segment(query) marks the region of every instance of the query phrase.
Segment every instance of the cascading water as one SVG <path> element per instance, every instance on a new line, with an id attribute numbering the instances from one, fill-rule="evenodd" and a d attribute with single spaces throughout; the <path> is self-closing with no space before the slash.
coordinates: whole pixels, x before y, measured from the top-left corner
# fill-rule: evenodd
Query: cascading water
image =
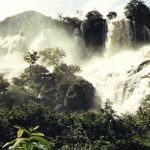
<path id="1" fill-rule="evenodd" d="M 108 35 L 107 48 L 104 57 L 97 56 L 84 65 L 82 67 L 83 71 L 80 75 L 92 83 L 95 87 L 97 91 L 97 95 L 99 95 L 101 99 L 101 103 L 103 104 L 105 101 L 109 100 L 113 102 L 113 108 L 119 113 L 123 113 L 129 111 L 135 111 L 140 105 L 144 100 L 147 100 L 150 94 L 150 67 L 148 59 L 150 59 L 150 46 L 144 47 L 139 51 L 135 51 L 132 46 L 135 33 L 135 29 L 132 31 L 130 20 L 114 20 L 108 24 Z"/>
<path id="2" fill-rule="evenodd" d="M 121 19 L 123 20 L 113 20 L 109 22 L 108 23 L 108 31 L 109 31 L 108 33 L 106 47 L 108 51 L 109 49 L 109 53 L 112 54 L 118 52 L 118 51 L 126 49 L 131 48 L 132 44 L 133 32 L 131 28 L 131 24 L 129 23 L 132 21 L 125 19 Z"/>
<path id="3" fill-rule="evenodd" d="M 150 46 L 146 46 L 140 49 L 140 51 L 133 51 L 133 46 L 136 42 L 137 34 L 137 25 L 134 23 L 132 23 L 128 20 L 122 19 L 124 20 L 114 20 L 108 23 L 108 28 L 107 41 L 106 45 L 107 47 L 104 55 L 91 56 L 88 62 L 80 58 L 82 46 L 82 40 L 78 36 L 78 30 L 74 30 L 74 36 L 70 36 L 66 31 L 60 29 L 42 29 L 40 33 L 34 38 L 32 43 L 28 46 L 30 50 L 38 50 L 48 48 L 52 48 L 59 47 L 63 49 L 66 53 L 67 57 L 64 62 L 75 64 L 78 64 L 81 68 L 82 72 L 78 74 L 93 84 L 96 89 L 97 93 L 101 100 L 97 102 L 100 104 L 104 104 L 105 101 L 109 100 L 113 102 L 113 108 L 120 113 L 128 111 L 135 111 L 140 105 L 142 101 L 149 99 L 150 91 L 149 85 L 150 83 L 150 67 L 149 63 L 150 55 Z M 1 48 L 5 48 L 9 51 L 10 57 L 5 62 L 1 58 L 0 67 L 1 71 L 2 71 L 1 67 L 8 68 L 12 65 L 19 69 L 20 69 L 19 65 L 24 67 L 25 63 L 20 57 L 23 57 L 19 55 L 20 48 L 19 43 L 23 43 L 24 36 L 20 35 L 10 36 L 6 38 L 1 37 L 0 44 Z M 104 22 L 103 27 L 103 37 L 105 40 L 106 32 L 106 22 Z M 144 31 L 146 36 L 150 33 L 148 28 L 144 27 Z M 8 66 L 3 65 L 7 61 Z M 16 70 L 12 67 L 11 72 Z M 17 63 L 13 62 L 12 64 L 13 59 Z M 14 50 L 16 53 L 12 53 Z M 15 44 L 17 48 L 15 49 Z M 79 41 L 81 42 L 79 45 Z M 11 47 L 9 50 L 9 46 Z"/>
<path id="4" fill-rule="evenodd" d="M 25 37 L 22 36 L 20 31 L 18 34 L 12 36 L 10 35 L 6 37 L 0 37 L 0 45 L 1 53 L 8 54 L 8 55 L 14 51 L 19 51 L 17 52 L 21 51 L 19 52 L 23 51 L 23 50 L 25 47 Z"/>
<path id="5" fill-rule="evenodd" d="M 147 26 L 144 25 L 143 28 L 144 40 L 146 43 L 148 41 L 149 43 L 150 39 L 150 31 Z"/>
<path id="6" fill-rule="evenodd" d="M 133 28 L 132 26 L 133 32 L 133 43 L 132 41 L 134 48 L 136 45 L 136 35 L 137 37 L 136 30 L 136 22 L 134 21 L 132 21 L 132 24 Z"/>
<path id="7" fill-rule="evenodd" d="M 0 72 L 3 73 L 9 78 L 13 77 L 13 76 L 18 74 L 18 72 L 19 72 L 26 66 L 24 60 L 21 58 L 23 58 L 23 54 L 26 49 L 26 45 L 25 38 L 20 31 L 19 33 L 15 35 L 11 35 L 4 37 L 0 37 L 0 52 L 1 56 L 0 63 Z"/>
<path id="8" fill-rule="evenodd" d="M 81 50 L 82 44 L 81 40 L 76 34 L 73 36 L 68 35 L 68 32 L 67 34 L 66 30 L 60 28 L 58 29 L 48 28 L 50 29 L 44 29 L 38 34 L 37 35 L 29 47 L 30 50 L 36 50 L 36 51 L 40 50 L 44 50 L 46 48 L 54 48 L 58 47 L 64 50 L 67 56 L 65 60 L 66 63 L 70 63 L 77 64 L 75 63 L 80 62 Z"/>
<path id="9" fill-rule="evenodd" d="M 81 27 L 80 28 L 82 40 L 84 41 L 85 47 L 87 51 L 88 54 L 87 55 L 91 52 L 89 51 L 93 52 L 89 55 L 92 55 L 94 51 L 95 52 L 102 52 L 105 47 L 105 43 L 107 32 L 107 23 L 105 19 L 100 18 L 97 18 L 93 19 L 89 19 L 85 20 L 81 23 Z"/>
<path id="10" fill-rule="evenodd" d="M 103 21 L 103 42 L 104 44 L 107 38 L 107 22 L 105 21 Z"/>

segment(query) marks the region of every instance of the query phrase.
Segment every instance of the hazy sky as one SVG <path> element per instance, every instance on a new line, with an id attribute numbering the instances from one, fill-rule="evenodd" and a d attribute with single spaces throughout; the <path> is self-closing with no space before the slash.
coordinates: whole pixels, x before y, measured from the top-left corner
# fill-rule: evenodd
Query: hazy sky
<path id="1" fill-rule="evenodd" d="M 74 16 L 77 10 L 82 10 L 83 14 L 84 14 L 90 10 L 91 10 L 95 9 L 100 11 L 103 15 L 106 15 L 108 12 L 113 10 L 117 12 L 120 17 L 124 16 L 123 15 L 123 9 L 126 3 L 130 1 L 128 0 L 0 0 L 0 20 L 1 20 L 9 16 L 28 10 L 35 10 L 40 12 L 48 16 L 56 17 L 62 12 L 65 17 L 67 15 Z M 150 5 L 150 0 L 145 0 L 145 2 L 149 7 Z"/>

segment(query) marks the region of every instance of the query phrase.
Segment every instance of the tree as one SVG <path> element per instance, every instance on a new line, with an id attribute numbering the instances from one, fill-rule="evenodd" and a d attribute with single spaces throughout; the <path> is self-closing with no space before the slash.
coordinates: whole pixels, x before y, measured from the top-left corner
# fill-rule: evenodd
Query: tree
<path id="1" fill-rule="evenodd" d="M 44 92 L 48 90 L 54 86 L 55 84 L 55 79 L 54 75 L 49 72 L 44 66 L 38 65 L 33 65 L 29 67 L 25 69 L 25 70 L 20 76 L 18 79 L 16 78 L 12 81 L 14 81 L 15 88 L 17 85 L 17 89 L 18 87 L 22 88 L 26 88 L 29 91 L 33 93 L 34 93 L 35 96 L 38 97 Z"/>
<path id="2" fill-rule="evenodd" d="M 71 18 L 72 17 L 64 17 L 63 21 L 68 24 L 74 27 L 75 28 L 76 27 L 80 27 L 81 23 L 81 20 L 79 18 L 75 17 Z"/>
<path id="3" fill-rule="evenodd" d="M 4 77 L 1 73 L 0 75 L 0 95 L 4 95 L 7 91 L 10 84 L 9 83 Z"/>
<path id="4" fill-rule="evenodd" d="M 103 15 L 99 12 L 95 10 L 94 10 L 92 11 L 91 11 L 86 14 L 86 18 L 84 22 L 83 21 L 81 28 L 82 26 L 82 36 L 85 43 L 85 46 L 89 49 L 87 50 L 92 50 L 93 53 L 93 51 L 96 52 L 100 52 L 100 48 L 102 51 L 105 46 L 105 41 L 104 43 L 106 36 L 106 21 L 107 20 L 103 19 Z"/>
<path id="5" fill-rule="evenodd" d="M 8 108 L 12 107 L 12 106 L 14 103 L 14 98 L 13 100 L 10 96 L 10 94 L 9 90 L 10 84 L 4 77 L 4 75 L 0 74 L 0 105 L 2 106 L 6 106 Z"/>
<path id="6" fill-rule="evenodd" d="M 76 65 L 71 65 L 73 64 L 69 65 L 63 63 L 61 64 L 54 69 L 54 73 L 57 74 L 61 75 L 62 76 L 66 76 L 67 78 L 67 74 L 69 76 L 74 74 L 75 73 L 80 72 L 81 71 L 80 67 Z"/>
<path id="7" fill-rule="evenodd" d="M 36 52 L 30 53 L 32 52 L 28 52 L 24 57 L 24 59 L 28 64 L 29 62 L 30 66 L 35 64 L 36 62 L 39 58 L 38 53 Z"/>
<path id="8" fill-rule="evenodd" d="M 111 19 L 109 20 L 116 18 L 117 17 L 117 13 L 113 11 L 109 12 L 107 15 L 108 19 Z"/>
<path id="9" fill-rule="evenodd" d="M 58 17 L 59 22 L 60 21 L 63 21 L 63 13 L 61 12 L 62 13 L 57 13 Z"/>
<path id="10" fill-rule="evenodd" d="M 52 66 L 55 68 L 59 66 L 61 64 L 62 60 L 62 58 L 66 56 L 64 51 L 62 49 L 58 48 L 52 49 L 54 48 L 50 48 L 43 50 L 39 52 L 39 53 L 42 58 L 42 62 L 46 63 L 47 65 Z"/>
<path id="11" fill-rule="evenodd" d="M 150 21 L 149 22 L 150 18 L 150 8 L 144 4 L 144 2 L 140 0 L 132 0 L 126 5 L 125 10 L 125 16 L 129 19 L 137 22 L 141 24 L 148 25 L 150 28 L 150 23 L 149 25 Z"/>
<path id="12" fill-rule="evenodd" d="M 68 109 L 73 111 L 80 110 L 87 110 L 93 107 L 94 102 L 95 90 L 92 84 L 87 81 L 86 81 L 82 79 L 80 80 L 78 80 L 73 83 L 69 88 L 66 94 L 65 103 L 65 104 L 68 108 Z"/>
<path id="13" fill-rule="evenodd" d="M 96 19 L 103 18 L 103 15 L 97 11 L 96 10 L 92 10 L 94 11 L 91 11 L 86 14 L 86 18 L 89 19 Z"/>
<path id="14" fill-rule="evenodd" d="M 54 71 L 53 72 L 57 78 L 57 81 L 59 81 L 65 78 L 72 79 L 74 77 L 74 73 L 75 73 L 80 71 L 80 67 L 76 65 L 68 65 L 64 63 L 62 59 L 66 56 L 64 51 L 62 49 L 58 48 L 52 49 L 54 48 L 48 48 L 50 49 L 46 49 L 42 51 L 40 51 L 40 55 L 42 58 L 42 62 L 46 63 L 46 65 L 48 65 L 54 68 Z"/>

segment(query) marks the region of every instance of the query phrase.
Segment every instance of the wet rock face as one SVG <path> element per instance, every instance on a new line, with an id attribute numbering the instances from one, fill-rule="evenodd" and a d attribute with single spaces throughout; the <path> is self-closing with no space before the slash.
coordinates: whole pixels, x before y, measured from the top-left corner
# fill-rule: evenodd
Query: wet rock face
<path id="1" fill-rule="evenodd" d="M 95 90 L 95 89 L 92 84 L 85 80 L 81 79 L 76 81 L 72 84 L 70 86 L 67 91 L 66 96 L 64 102 L 66 107 L 68 107 L 68 109 L 72 111 L 81 110 L 87 110 L 93 107 L 94 106 Z"/>
<path id="2" fill-rule="evenodd" d="M 0 45 L 1 53 L 6 53 L 8 48 L 10 53 L 13 50 L 18 50 L 23 52 L 30 48 L 30 47 L 35 41 L 38 36 L 42 34 L 44 40 L 55 39 L 56 33 L 63 34 L 65 33 L 60 30 L 64 30 L 68 37 L 74 39 L 72 40 L 78 41 L 76 45 L 80 45 L 81 49 L 86 53 L 87 52 L 90 56 L 94 52 L 102 52 L 105 47 L 106 39 L 110 38 L 108 34 L 110 30 L 109 25 L 114 19 L 108 21 L 100 17 L 103 16 L 90 17 L 83 21 L 77 18 L 66 17 L 63 21 L 51 19 L 51 18 L 37 12 L 33 11 L 29 11 L 7 18 L 0 22 Z M 121 45 L 126 45 L 125 39 L 129 39 L 125 36 L 128 34 L 131 38 L 130 42 L 133 43 L 133 46 L 138 46 L 141 44 L 150 43 L 150 30 L 148 27 L 144 26 L 139 23 L 132 21 L 128 20 L 129 24 L 128 25 L 126 20 L 123 25 L 121 23 L 119 28 L 119 22 L 124 23 L 120 19 L 115 21 L 116 22 L 114 35 L 113 37 L 115 42 Z M 121 41 L 116 41 L 116 38 L 120 37 L 126 37 Z M 48 40 L 48 46 L 52 46 Z M 129 25 L 129 28 L 125 27 Z M 51 39 L 51 34 L 53 36 Z M 55 40 L 54 44 L 57 41 Z M 128 31 L 124 30 L 128 29 Z"/>
<path id="3" fill-rule="evenodd" d="M 136 39 L 137 43 L 142 43 L 146 44 L 150 42 L 150 29 L 149 31 L 148 27 L 144 26 L 146 25 L 143 26 L 139 24 L 136 24 L 136 34 L 137 32 L 136 36 L 137 34 Z"/>
<path id="4" fill-rule="evenodd" d="M 84 41 L 86 47 L 88 48 L 92 48 L 96 50 L 99 48 L 103 48 L 105 47 L 105 43 L 107 31 L 107 25 L 106 20 L 102 19 L 103 18 L 100 18 L 96 19 L 89 19 L 85 21 L 81 24 L 81 31 L 82 37 Z"/>
<path id="5" fill-rule="evenodd" d="M 150 42 L 150 30 L 147 26 L 143 25 L 142 25 L 139 23 L 132 21 L 131 22 L 131 27 L 133 34 L 133 43 L 134 41 L 136 46 L 140 44 L 146 44 Z"/>
<path id="6" fill-rule="evenodd" d="M 101 52 L 104 47 L 105 49 L 105 45 L 108 34 L 108 27 L 109 21 L 108 23 L 105 19 L 99 18 L 98 19 L 94 18 L 95 19 L 88 19 L 84 21 L 81 25 L 80 30 L 81 28 L 81 36 L 84 42 L 86 48 L 88 49 L 92 49 L 92 51 L 97 51 L 101 50 Z M 145 44 L 150 42 L 150 30 L 147 26 L 139 24 L 139 23 L 132 21 L 128 20 L 129 24 L 128 24 L 130 29 L 128 31 L 130 35 L 128 35 L 132 38 L 130 39 L 131 41 L 133 46 L 137 46 L 140 44 Z M 117 20 L 116 22 L 121 22 L 121 20 Z M 119 32 L 119 28 L 120 30 L 119 26 L 118 29 L 115 29 Z M 127 21 L 125 22 L 125 26 L 127 25 L 126 23 Z M 117 36 L 122 36 L 120 35 L 114 35 Z M 119 33 L 121 34 L 123 33 L 121 32 Z M 121 35 L 124 36 L 126 35 Z"/>

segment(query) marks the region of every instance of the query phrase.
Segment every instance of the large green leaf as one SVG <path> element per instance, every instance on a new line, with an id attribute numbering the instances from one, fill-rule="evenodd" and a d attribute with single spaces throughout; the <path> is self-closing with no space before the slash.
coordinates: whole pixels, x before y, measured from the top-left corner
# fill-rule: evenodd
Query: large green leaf
<path id="1" fill-rule="evenodd" d="M 24 130 L 20 129 L 19 129 L 17 133 L 17 138 L 21 138 L 24 132 Z"/>
<path id="2" fill-rule="evenodd" d="M 35 126 L 37 127 L 34 127 L 32 131 L 34 131 L 38 129 L 39 127 L 40 126 Z"/>
<path id="3" fill-rule="evenodd" d="M 31 136 L 29 140 L 30 141 L 37 141 L 44 145 L 47 145 L 45 146 L 50 147 L 50 143 L 45 139 L 43 137 L 35 136 Z"/>
<path id="4" fill-rule="evenodd" d="M 20 146 L 20 144 L 22 144 L 27 141 L 28 141 L 28 138 L 20 138 L 16 139 L 16 141 L 14 145 L 13 144 L 13 149 L 18 148 L 16 147 Z"/>
<path id="5" fill-rule="evenodd" d="M 37 132 L 33 133 L 32 132 L 31 136 L 39 136 L 44 137 L 44 134 L 42 133 L 37 133 L 39 132 L 35 133 Z"/>
<path id="6" fill-rule="evenodd" d="M 30 130 L 30 132 L 32 132 L 38 129 L 40 127 L 38 126 L 34 127 L 32 127 L 28 130 Z"/>
<path id="7" fill-rule="evenodd" d="M 29 150 L 33 150 L 34 148 L 38 148 L 38 150 L 50 150 L 43 145 L 39 143 L 33 142 L 34 143 L 30 143 L 29 148 L 28 146 Z"/>
<path id="8" fill-rule="evenodd" d="M 15 140 L 8 142 L 1 148 L 4 148 L 15 143 L 17 141 Z"/>
<path id="9" fill-rule="evenodd" d="M 14 127 L 20 130 L 22 130 L 27 133 L 29 134 L 29 131 L 23 127 L 22 126 L 14 125 Z"/>
<path id="10" fill-rule="evenodd" d="M 28 150 L 28 148 L 27 143 L 23 143 L 22 146 L 23 150 Z"/>

